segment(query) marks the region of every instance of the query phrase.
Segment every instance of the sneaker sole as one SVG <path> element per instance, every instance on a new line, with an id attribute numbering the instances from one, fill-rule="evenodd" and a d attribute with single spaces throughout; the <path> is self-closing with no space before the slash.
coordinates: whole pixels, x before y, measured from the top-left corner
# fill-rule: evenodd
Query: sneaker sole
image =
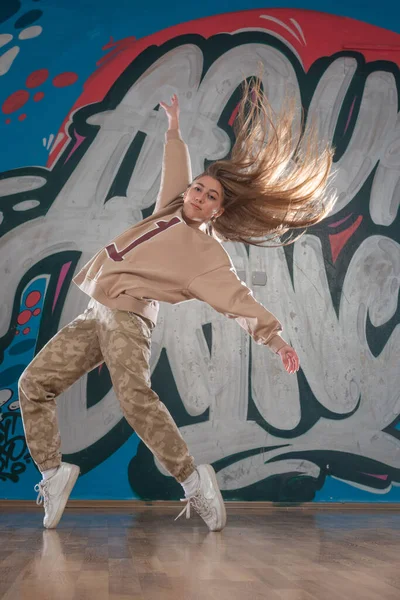
<path id="1" fill-rule="evenodd" d="M 50 524 L 43 526 L 47 529 L 52 529 L 56 528 L 62 516 L 67 502 L 69 498 L 71 492 L 76 482 L 80 472 L 80 467 L 73 465 L 62 496 L 60 502 L 58 509 L 53 519 Z"/>
<path id="2" fill-rule="evenodd" d="M 222 507 L 221 513 L 222 519 L 221 525 L 217 528 L 211 531 L 217 532 L 221 531 L 226 525 L 227 518 L 225 505 L 219 487 L 217 480 L 216 475 L 214 468 L 210 465 L 204 465 L 213 482 L 217 497 L 221 507 Z"/>

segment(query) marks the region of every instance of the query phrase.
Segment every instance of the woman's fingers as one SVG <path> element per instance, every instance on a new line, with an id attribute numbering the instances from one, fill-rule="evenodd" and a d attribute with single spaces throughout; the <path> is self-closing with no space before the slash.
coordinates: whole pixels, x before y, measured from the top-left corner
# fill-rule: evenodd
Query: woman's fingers
<path id="1" fill-rule="evenodd" d="M 175 94 L 171 97 L 170 104 L 160 101 L 159 103 L 164 109 L 168 109 L 175 108 L 179 103 L 178 98 L 176 94 Z"/>
<path id="2" fill-rule="evenodd" d="M 284 354 L 283 359 L 284 366 L 288 373 L 292 374 L 298 371 L 299 369 L 299 360 L 296 352 L 292 349 L 290 350 L 289 350 Z"/>
<path id="3" fill-rule="evenodd" d="M 291 374 L 296 373 L 299 369 L 300 365 L 299 358 L 295 350 L 287 344 L 281 348 L 278 353 L 281 358 L 283 364 L 286 371 Z"/>

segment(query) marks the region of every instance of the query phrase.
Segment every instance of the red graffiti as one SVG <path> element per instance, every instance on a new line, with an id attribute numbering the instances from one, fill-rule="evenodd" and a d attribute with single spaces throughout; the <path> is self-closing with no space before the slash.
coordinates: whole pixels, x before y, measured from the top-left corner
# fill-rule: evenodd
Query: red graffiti
<path id="1" fill-rule="evenodd" d="M 29 92 L 25 90 L 18 90 L 9 96 L 4 102 L 2 106 L 2 111 L 6 114 L 10 114 L 18 110 L 24 106 L 28 100 L 30 96 Z"/>
<path id="2" fill-rule="evenodd" d="M 33 96 L 33 100 L 36 102 L 37 102 L 41 101 L 44 97 L 46 95 L 42 92 L 38 92 Z"/>
<path id="3" fill-rule="evenodd" d="M 61 126 L 60 132 L 65 134 L 65 128 L 70 119 L 70 114 L 82 107 L 102 100 L 108 91 L 122 73 L 138 55 L 151 46 L 158 46 L 180 35 L 200 35 L 206 39 L 222 32 L 231 33 L 239 29 L 261 28 L 288 41 L 300 57 L 306 73 L 314 62 L 322 57 L 346 50 L 362 51 L 366 61 L 387 60 L 400 64 L 400 35 L 369 24 L 325 13 L 291 9 L 272 9 L 266 8 L 230 13 L 228 20 L 226 15 L 219 15 L 180 24 L 140 39 L 130 37 L 117 41 L 112 38 L 105 40 L 102 49 L 109 52 L 97 61 L 98 68 L 84 84 L 82 93 L 77 99 Z M 60 141 L 49 157 L 47 166 L 51 167 L 64 147 L 65 141 Z"/>
<path id="4" fill-rule="evenodd" d="M 343 231 L 335 234 L 330 234 L 329 237 L 331 249 L 333 263 L 335 263 L 341 251 L 345 245 L 361 224 L 363 217 L 360 215 L 354 223 L 349 227 Z"/>
<path id="5" fill-rule="evenodd" d="M 31 308 L 36 305 L 40 301 L 41 297 L 41 293 L 38 291 L 33 291 L 31 292 L 30 292 L 26 299 L 25 304 L 28 308 Z"/>
<path id="6" fill-rule="evenodd" d="M 58 88 L 66 87 L 71 85 L 75 83 L 78 79 L 78 75 L 76 73 L 70 72 L 66 72 L 58 75 L 53 79 L 53 85 Z"/>
<path id="7" fill-rule="evenodd" d="M 34 88 L 38 87 L 44 83 L 47 79 L 49 75 L 49 73 L 48 69 L 40 69 L 31 73 L 27 78 L 26 83 L 26 87 L 29 88 Z"/>
<path id="8" fill-rule="evenodd" d="M 29 310 L 23 310 L 19 315 L 17 319 L 17 321 L 19 325 L 23 325 L 27 323 L 30 319 L 32 315 L 31 311 Z"/>

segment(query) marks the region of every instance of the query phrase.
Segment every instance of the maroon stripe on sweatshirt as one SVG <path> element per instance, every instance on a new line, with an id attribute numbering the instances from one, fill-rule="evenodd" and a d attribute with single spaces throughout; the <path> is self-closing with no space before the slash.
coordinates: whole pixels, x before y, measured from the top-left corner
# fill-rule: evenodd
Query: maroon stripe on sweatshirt
<path id="1" fill-rule="evenodd" d="M 117 262 L 123 260 L 124 256 L 136 247 L 141 244 L 149 240 L 157 235 L 162 232 L 173 226 L 178 224 L 182 221 L 180 217 L 175 216 L 169 221 L 156 221 L 156 228 L 149 231 L 135 240 L 125 248 L 119 252 L 114 242 L 109 245 L 105 248 L 107 252 L 109 257 L 113 260 Z"/>

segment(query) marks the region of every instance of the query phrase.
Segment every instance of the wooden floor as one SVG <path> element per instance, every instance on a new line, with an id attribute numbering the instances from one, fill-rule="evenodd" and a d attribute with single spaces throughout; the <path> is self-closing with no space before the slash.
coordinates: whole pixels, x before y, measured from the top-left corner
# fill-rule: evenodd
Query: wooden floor
<path id="1" fill-rule="evenodd" d="M 315 512 L 275 510 L 255 512 L 243 510 L 230 511 L 228 526 L 221 534 L 209 533 L 198 517 L 174 522 L 174 513 L 169 510 L 155 509 L 133 510 L 89 510 L 67 509 L 57 530 L 47 531 L 41 528 L 41 513 L 34 511 L 0 509 L 0 600 L 274 600 L 400 600 L 400 512 L 328 511 Z"/>

